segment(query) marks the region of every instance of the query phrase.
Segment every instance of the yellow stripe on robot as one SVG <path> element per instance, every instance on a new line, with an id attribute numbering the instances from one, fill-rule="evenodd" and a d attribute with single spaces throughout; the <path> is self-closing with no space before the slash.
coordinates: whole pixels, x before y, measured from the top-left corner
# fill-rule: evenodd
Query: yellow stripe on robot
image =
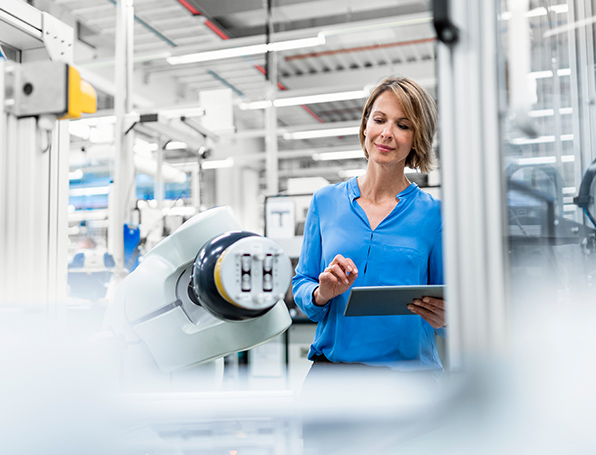
<path id="1" fill-rule="evenodd" d="M 235 303 L 229 296 L 225 290 L 222 282 L 221 275 L 221 264 L 223 259 L 227 253 L 225 249 L 218 259 L 214 268 L 214 280 L 218 291 L 223 298 L 230 303 L 236 306 L 241 307 Z"/>

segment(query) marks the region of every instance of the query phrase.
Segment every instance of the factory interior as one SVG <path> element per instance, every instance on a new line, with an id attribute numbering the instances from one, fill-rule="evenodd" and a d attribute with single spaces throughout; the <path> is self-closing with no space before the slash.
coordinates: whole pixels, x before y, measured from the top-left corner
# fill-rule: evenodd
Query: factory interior
<path id="1" fill-rule="evenodd" d="M 596 259 L 596 0 L 130 0 L 1 0 L 0 7 L 0 363 L 0 450 L 3 455 L 72 454 L 130 455 L 537 454 L 596 454 L 596 447 Z M 295 302 L 291 283 L 304 248 L 313 194 L 363 176 L 370 164 L 359 136 L 364 107 L 375 86 L 389 76 L 407 77 L 426 89 L 438 106 L 438 124 L 432 147 L 438 165 L 428 173 L 405 167 L 406 178 L 441 204 L 445 320 L 434 340 L 441 370 L 430 375 L 404 362 L 402 374 L 387 376 L 346 369 L 305 387 L 313 363 L 311 343 L 320 335 L 321 322 L 313 321 Z"/>

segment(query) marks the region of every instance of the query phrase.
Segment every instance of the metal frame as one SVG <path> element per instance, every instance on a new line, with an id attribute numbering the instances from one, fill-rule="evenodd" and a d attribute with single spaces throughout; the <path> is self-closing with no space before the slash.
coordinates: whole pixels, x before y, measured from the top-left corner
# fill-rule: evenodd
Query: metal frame
<path id="1" fill-rule="evenodd" d="M 5 305 L 25 305 L 45 316 L 51 328 L 56 326 L 62 303 L 66 297 L 68 202 L 68 122 L 51 120 L 42 129 L 37 118 L 18 118 L 6 112 L 5 75 L 4 70 L 14 63 L 0 63 L 0 139 L 0 244 L 0 304 Z M 73 36 L 72 28 L 56 19 L 44 20 L 44 13 L 23 2 L 5 2 L 0 9 L 0 28 L 3 32 L 3 41 L 21 51 L 21 59 L 26 61 L 52 59 L 69 62 L 73 53 L 68 51 L 68 38 Z M 50 40 L 66 43 L 66 48 L 55 52 L 48 52 L 43 41 L 44 24 L 51 24 Z"/>
<path id="2" fill-rule="evenodd" d="M 461 30 L 459 41 L 453 45 L 438 43 L 439 98 L 444 221 L 444 241 L 449 333 L 448 346 L 449 364 L 453 370 L 460 370 L 477 357 L 498 352 L 505 346 L 508 310 L 507 297 L 508 282 L 504 228 L 504 197 L 499 119 L 499 99 L 496 26 L 497 6 L 496 0 L 462 0 L 450 5 L 452 22 Z"/>
<path id="3" fill-rule="evenodd" d="M 570 45 L 571 85 L 572 93 L 576 93 L 577 97 L 572 97 L 573 105 L 574 144 L 575 164 L 575 181 L 579 183 L 582 179 L 582 170 L 587 168 L 596 157 L 596 132 L 592 131 L 596 120 L 596 106 L 591 100 L 596 99 L 596 76 L 589 69 L 595 66 L 593 39 L 593 29 L 589 24 L 576 28 L 570 27 L 568 32 Z M 593 13 L 591 3 L 583 0 L 569 0 L 569 23 L 578 22 L 583 22 L 592 17 Z"/>

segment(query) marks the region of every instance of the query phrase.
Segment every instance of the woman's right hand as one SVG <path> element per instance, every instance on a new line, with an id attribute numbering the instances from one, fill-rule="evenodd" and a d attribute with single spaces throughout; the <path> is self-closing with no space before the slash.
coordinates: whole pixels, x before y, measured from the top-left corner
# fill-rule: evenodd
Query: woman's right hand
<path id="1" fill-rule="evenodd" d="M 338 254 L 332 261 L 328 267 L 319 275 L 319 287 L 315 289 L 313 295 L 315 304 L 319 306 L 324 306 L 331 299 L 345 292 L 351 287 L 358 275 L 358 271 L 353 261 Z"/>

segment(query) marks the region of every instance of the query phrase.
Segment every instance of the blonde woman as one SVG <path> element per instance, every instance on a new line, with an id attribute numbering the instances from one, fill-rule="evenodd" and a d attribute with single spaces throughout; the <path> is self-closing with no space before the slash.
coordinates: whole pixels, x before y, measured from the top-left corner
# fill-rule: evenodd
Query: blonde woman
<path id="1" fill-rule="evenodd" d="M 443 370 L 435 344 L 435 332 L 444 336 L 445 312 L 443 300 L 430 298 L 415 301 L 409 308 L 418 316 L 390 316 L 344 317 L 344 311 L 351 286 L 443 284 L 441 203 L 407 179 L 405 166 L 427 173 L 433 166 L 432 144 L 437 118 L 436 105 L 429 93 L 417 83 L 407 78 L 393 77 L 384 80 L 373 90 L 364 108 L 360 129 L 360 142 L 368 161 L 366 173 L 358 178 L 322 188 L 314 194 L 306 220 L 302 250 L 293 283 L 294 299 L 301 310 L 312 320 L 318 323 L 315 336 L 308 356 L 316 365 L 353 364 L 404 369 Z"/>

